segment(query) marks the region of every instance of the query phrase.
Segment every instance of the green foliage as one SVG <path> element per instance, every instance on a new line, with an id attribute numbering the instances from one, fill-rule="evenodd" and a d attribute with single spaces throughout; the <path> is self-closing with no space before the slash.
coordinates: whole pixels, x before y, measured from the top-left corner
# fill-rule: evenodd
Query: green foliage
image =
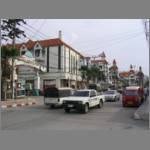
<path id="1" fill-rule="evenodd" d="M 2 40 L 6 40 L 7 41 L 9 39 L 14 39 L 15 37 L 20 38 L 20 35 L 23 35 L 25 38 L 26 34 L 25 36 L 23 29 L 22 31 L 18 26 L 19 26 L 22 24 L 20 23 L 25 24 L 27 23 L 22 19 L 3 19 L 2 21 L 1 28 L 2 32 L 1 30 L 1 36 Z"/>
<path id="2" fill-rule="evenodd" d="M 95 66 L 91 66 L 89 69 L 87 66 L 81 66 L 81 69 L 80 70 L 82 75 L 82 79 L 87 79 L 88 80 L 93 79 L 93 82 L 97 77 L 97 79 L 101 81 L 101 80 L 105 80 L 105 76 L 103 71 L 99 71 L 101 70 L 97 67 Z"/>
<path id="3" fill-rule="evenodd" d="M 14 48 L 8 48 L 5 46 L 4 45 L 1 49 L 1 55 L 2 59 L 5 59 L 14 58 L 18 56 L 19 56 L 19 51 Z"/>
<path id="4" fill-rule="evenodd" d="M 2 78 L 5 79 L 7 78 L 7 80 L 10 76 L 12 71 L 12 67 L 9 62 L 9 60 L 13 58 L 14 59 L 19 55 L 19 51 L 13 48 L 9 48 L 5 46 L 4 45 L 1 49 L 1 59 L 2 57 L 1 64 L 2 74 Z"/>

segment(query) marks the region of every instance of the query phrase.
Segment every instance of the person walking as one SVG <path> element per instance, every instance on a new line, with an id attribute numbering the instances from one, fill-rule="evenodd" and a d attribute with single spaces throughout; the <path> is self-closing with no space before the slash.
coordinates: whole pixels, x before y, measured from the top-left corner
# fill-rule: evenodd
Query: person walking
<path id="1" fill-rule="evenodd" d="M 149 97 L 149 89 L 148 88 L 144 88 L 144 98 L 146 102 L 148 95 Z"/>

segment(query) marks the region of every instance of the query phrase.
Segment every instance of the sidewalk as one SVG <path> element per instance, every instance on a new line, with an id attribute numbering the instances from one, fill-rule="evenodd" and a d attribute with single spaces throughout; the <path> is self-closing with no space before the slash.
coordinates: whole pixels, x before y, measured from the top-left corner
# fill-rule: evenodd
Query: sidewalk
<path id="1" fill-rule="evenodd" d="M 0 101 L 0 106 L 2 109 L 15 107 L 19 107 L 28 106 L 41 104 L 42 101 L 39 101 L 43 99 L 42 98 L 41 96 L 26 96 L 26 97 L 13 100 L 11 99 L 6 100 L 8 101 Z"/>
<path id="2" fill-rule="evenodd" d="M 147 100 L 138 108 L 134 114 L 134 119 L 137 119 L 140 120 L 138 119 L 143 120 L 149 121 L 149 97 L 147 97 Z"/>

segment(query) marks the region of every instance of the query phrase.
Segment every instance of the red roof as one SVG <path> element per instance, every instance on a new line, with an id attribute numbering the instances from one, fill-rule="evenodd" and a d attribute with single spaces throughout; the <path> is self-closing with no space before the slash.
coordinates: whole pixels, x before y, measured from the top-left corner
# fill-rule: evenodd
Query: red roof
<path id="1" fill-rule="evenodd" d="M 73 48 L 60 39 L 58 38 L 54 38 L 56 39 L 49 39 L 45 40 L 35 41 L 29 40 L 29 41 L 25 43 L 18 44 L 14 45 L 17 47 L 15 48 L 19 50 L 22 45 L 25 45 L 28 49 L 32 49 L 36 43 L 38 43 L 43 47 L 53 46 L 64 45 L 69 48 L 73 50 L 73 51 L 77 53 L 81 56 L 83 57 L 83 55 Z M 9 44 L 6 46 L 10 47 L 12 45 Z"/>
<path id="2" fill-rule="evenodd" d="M 100 63 L 107 64 L 109 63 L 105 60 L 91 60 L 91 63 Z"/>

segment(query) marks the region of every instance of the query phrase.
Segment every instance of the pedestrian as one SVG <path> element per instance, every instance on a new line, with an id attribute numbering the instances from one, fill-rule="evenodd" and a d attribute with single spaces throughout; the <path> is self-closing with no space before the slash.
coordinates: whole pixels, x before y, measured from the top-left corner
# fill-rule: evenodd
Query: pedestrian
<path id="1" fill-rule="evenodd" d="M 147 86 L 147 96 L 149 96 L 149 88 Z"/>
<path id="2" fill-rule="evenodd" d="M 144 88 L 144 96 L 145 102 L 146 100 L 149 95 L 149 89 L 148 88 Z"/>

